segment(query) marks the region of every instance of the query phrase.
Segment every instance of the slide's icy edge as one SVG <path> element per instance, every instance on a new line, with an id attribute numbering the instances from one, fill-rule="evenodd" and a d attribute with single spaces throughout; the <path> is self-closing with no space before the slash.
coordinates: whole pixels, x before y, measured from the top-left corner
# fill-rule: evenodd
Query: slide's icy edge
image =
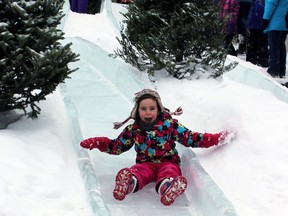
<path id="1" fill-rule="evenodd" d="M 210 216 L 217 216 L 215 215 L 224 216 L 238 216 L 233 205 L 226 197 L 222 191 L 208 174 L 199 163 L 199 162 L 194 152 L 185 150 L 186 148 L 179 145 L 178 147 L 184 152 L 181 156 L 182 166 L 183 175 L 187 178 L 188 182 L 188 187 L 186 193 L 188 200 L 193 200 L 194 204 L 199 209 L 195 209 L 199 215 Z"/>
<path id="2" fill-rule="evenodd" d="M 79 125 L 78 114 L 76 109 L 74 105 L 70 99 L 66 89 L 66 84 L 60 84 L 59 90 L 65 104 L 66 108 L 70 121 L 72 136 L 72 143 L 78 157 L 78 164 L 79 168 L 84 184 L 88 199 L 93 215 L 106 216 L 112 216 L 111 215 L 104 202 L 101 196 L 93 167 L 91 163 L 90 157 L 86 149 L 80 147 L 79 143 L 83 140 L 81 130 Z"/>
<path id="3" fill-rule="evenodd" d="M 112 216 L 105 204 L 103 200 L 99 188 L 98 190 L 98 185 L 96 177 L 91 161 L 90 157 L 86 149 L 81 148 L 79 144 L 83 137 L 81 132 L 77 110 L 69 97 L 65 83 L 59 85 L 59 91 L 63 99 L 70 121 L 71 130 L 72 134 L 72 144 L 74 148 L 78 158 L 78 164 L 79 170 L 83 180 L 87 196 L 88 201 L 91 208 L 91 215 L 104 216 Z M 59 24 L 59 29 L 63 30 L 68 14 L 70 10 L 70 5 L 68 0 L 65 0 L 62 11 L 65 15 L 61 21 L 60 26 Z M 62 43 L 65 44 L 71 42 L 64 39 Z"/>
<path id="4" fill-rule="evenodd" d="M 227 63 L 234 61 L 239 61 L 239 63 L 237 67 L 237 69 L 231 71 L 224 74 L 224 78 L 225 77 L 243 84 L 262 89 L 272 92 L 277 98 L 285 102 L 288 102 L 288 88 L 282 85 L 271 77 L 264 71 L 265 69 L 256 66 L 251 64 L 251 68 L 248 68 L 242 64 L 241 65 L 241 60 L 237 59 L 234 58 L 236 57 L 228 56 L 227 61 Z M 241 69 L 241 73 L 239 73 L 239 68 Z"/>
<path id="5" fill-rule="evenodd" d="M 113 14 L 113 11 L 112 4 L 111 0 L 102 0 L 102 6 L 101 11 L 106 13 L 107 17 L 109 17 L 109 22 L 110 22 L 112 27 L 113 27 L 115 32 L 117 35 L 117 37 L 120 37 L 120 33 L 121 27 L 119 23 L 118 24 L 117 20 Z"/>

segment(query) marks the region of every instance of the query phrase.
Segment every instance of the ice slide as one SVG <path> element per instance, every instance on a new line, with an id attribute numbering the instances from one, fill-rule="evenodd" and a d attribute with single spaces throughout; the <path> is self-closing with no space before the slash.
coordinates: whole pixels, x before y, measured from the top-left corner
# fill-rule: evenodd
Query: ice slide
<path id="1" fill-rule="evenodd" d="M 178 147 L 182 160 L 182 167 L 183 173 L 188 179 L 188 188 L 185 194 L 178 198 L 172 206 L 166 207 L 162 205 L 152 183 L 140 191 L 128 197 L 122 202 L 114 200 L 112 193 L 114 186 L 114 181 L 116 173 L 123 167 L 128 167 L 135 163 L 135 152 L 132 150 L 119 156 L 113 156 L 94 151 L 89 152 L 79 147 L 79 142 L 84 138 L 95 136 L 101 136 L 116 137 L 119 132 L 112 129 L 112 122 L 126 118 L 132 107 L 131 99 L 136 91 L 145 87 L 133 74 L 129 72 L 129 68 L 124 68 L 123 63 L 118 60 L 108 57 L 108 53 L 101 48 L 90 42 L 80 38 L 66 38 L 64 43 L 73 42 L 72 48 L 75 53 L 79 53 L 81 57 L 79 62 L 73 63 L 72 67 L 79 67 L 79 70 L 71 75 L 71 79 L 67 80 L 66 83 L 61 85 L 61 91 L 70 116 L 74 135 L 73 140 L 73 144 L 78 155 L 79 159 L 79 166 L 83 179 L 87 193 L 87 198 L 90 204 L 93 215 L 109 216 L 115 215 L 119 216 L 134 215 L 174 215 L 187 216 L 191 215 L 220 216 L 236 216 L 237 214 L 233 206 L 226 198 L 224 194 L 199 164 L 197 159 L 192 150 L 185 148 Z M 106 10 L 111 11 L 111 2 L 106 2 Z M 110 16 L 113 13 L 106 13 Z"/>
<path id="2" fill-rule="evenodd" d="M 140 191 L 128 197 L 122 202 L 114 200 L 112 193 L 114 186 L 114 181 L 116 173 L 123 167 L 128 167 L 135 163 L 135 154 L 132 150 L 119 156 L 113 156 L 101 153 L 98 151 L 92 151 L 88 154 L 86 150 L 79 147 L 79 143 L 83 137 L 100 136 L 116 137 L 119 132 L 112 129 L 112 122 L 119 119 L 124 119 L 132 107 L 131 101 L 127 98 L 132 98 L 134 93 L 143 87 L 142 84 L 133 77 L 127 68 L 122 68 L 123 63 L 117 65 L 117 60 L 109 58 L 106 52 L 94 44 L 79 38 L 67 38 L 66 40 L 73 43 L 72 49 L 81 55 L 81 60 L 75 64 L 81 65 L 80 69 L 71 75 L 71 79 L 67 80 L 65 84 L 61 85 L 61 91 L 70 114 L 72 122 L 74 136 L 73 143 L 78 154 L 79 158 L 79 165 L 83 178 L 86 187 L 88 199 L 91 205 L 94 215 L 115 215 L 119 216 L 130 215 L 175 215 L 183 215 L 232 216 L 237 215 L 232 204 L 227 200 L 222 192 L 199 164 L 195 155 L 192 150 L 185 148 L 179 148 L 182 159 L 182 166 L 183 174 L 187 177 L 189 186 L 186 193 L 176 200 L 173 206 L 166 207 L 161 204 L 152 184 Z"/>

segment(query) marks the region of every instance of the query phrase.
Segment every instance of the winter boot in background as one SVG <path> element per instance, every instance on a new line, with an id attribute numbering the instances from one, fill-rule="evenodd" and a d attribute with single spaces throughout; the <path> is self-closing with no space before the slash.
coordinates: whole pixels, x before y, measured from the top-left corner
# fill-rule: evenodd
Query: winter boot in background
<path id="1" fill-rule="evenodd" d="M 162 181 L 159 187 L 158 192 L 161 197 L 160 200 L 162 204 L 168 206 L 172 204 L 174 202 L 177 197 L 184 193 L 187 187 L 187 181 L 185 177 L 181 176 L 179 176 L 174 179 L 170 178 L 167 178 Z"/>
<path id="2" fill-rule="evenodd" d="M 113 193 L 114 198 L 121 201 L 121 200 L 125 199 L 126 195 L 131 193 L 134 192 L 137 185 L 137 181 L 136 177 L 132 174 L 130 169 L 129 168 L 125 168 L 123 169 L 122 169 L 117 173 L 115 181 L 115 187 Z"/>

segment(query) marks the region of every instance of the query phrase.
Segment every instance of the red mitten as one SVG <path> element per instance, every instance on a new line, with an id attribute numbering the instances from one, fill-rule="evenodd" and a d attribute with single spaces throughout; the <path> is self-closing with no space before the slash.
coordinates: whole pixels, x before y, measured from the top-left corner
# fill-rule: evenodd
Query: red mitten
<path id="1" fill-rule="evenodd" d="M 95 138 L 90 138 L 83 140 L 80 144 L 81 147 L 86 148 L 90 150 L 95 149 L 93 148 L 98 148 L 101 152 L 106 151 L 107 151 L 107 148 L 110 142 L 110 141 L 111 140 L 106 137 L 93 137 Z"/>
<path id="2" fill-rule="evenodd" d="M 203 136 L 203 147 L 208 148 L 214 145 L 217 145 L 218 143 L 219 135 L 218 133 L 216 134 L 205 133 Z"/>

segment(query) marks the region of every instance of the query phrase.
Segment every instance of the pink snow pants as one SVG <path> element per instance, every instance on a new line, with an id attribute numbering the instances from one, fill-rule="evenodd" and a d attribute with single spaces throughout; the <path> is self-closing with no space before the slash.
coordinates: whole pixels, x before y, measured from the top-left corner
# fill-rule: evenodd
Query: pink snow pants
<path id="1" fill-rule="evenodd" d="M 130 168 L 133 175 L 137 178 L 138 182 L 138 190 L 140 190 L 146 185 L 154 181 L 156 182 L 156 188 L 158 185 L 163 179 L 168 178 L 175 178 L 182 175 L 181 171 L 180 166 L 174 163 L 169 162 L 165 162 L 157 164 L 150 162 L 143 162 L 145 163 L 141 163 L 134 165 Z"/>

